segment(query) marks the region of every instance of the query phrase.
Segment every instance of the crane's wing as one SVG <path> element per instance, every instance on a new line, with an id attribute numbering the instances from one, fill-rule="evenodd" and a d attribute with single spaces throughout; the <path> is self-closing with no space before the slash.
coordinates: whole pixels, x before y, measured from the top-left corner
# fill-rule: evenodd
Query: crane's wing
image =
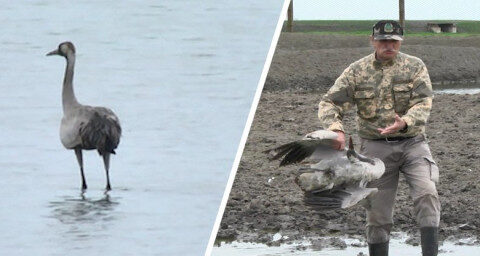
<path id="1" fill-rule="evenodd" d="M 270 160 L 275 160 L 284 157 L 279 165 L 282 166 L 294 163 L 298 163 L 310 157 L 312 161 L 319 161 L 323 159 L 331 158 L 339 154 L 344 154 L 344 151 L 336 150 L 332 148 L 333 140 L 337 138 L 337 134 L 335 132 L 326 130 L 319 130 L 308 134 L 301 140 L 296 141 L 282 145 L 276 148 L 265 151 L 271 155 Z"/>
<path id="2" fill-rule="evenodd" d="M 329 190 L 317 191 L 305 192 L 304 203 L 314 209 L 319 210 L 325 210 L 341 208 L 346 208 L 355 205 L 368 196 L 377 192 L 379 190 L 376 188 L 365 188 L 355 185 L 351 185 L 346 187 L 339 187 Z"/>

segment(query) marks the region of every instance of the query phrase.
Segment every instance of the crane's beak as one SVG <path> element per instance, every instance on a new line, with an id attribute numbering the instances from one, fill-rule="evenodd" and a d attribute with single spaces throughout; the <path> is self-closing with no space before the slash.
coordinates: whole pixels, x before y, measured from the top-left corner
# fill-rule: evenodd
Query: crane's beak
<path id="1" fill-rule="evenodd" d="M 46 56 L 57 55 L 59 55 L 58 49 L 57 49 L 55 50 L 54 50 L 46 54 Z"/>

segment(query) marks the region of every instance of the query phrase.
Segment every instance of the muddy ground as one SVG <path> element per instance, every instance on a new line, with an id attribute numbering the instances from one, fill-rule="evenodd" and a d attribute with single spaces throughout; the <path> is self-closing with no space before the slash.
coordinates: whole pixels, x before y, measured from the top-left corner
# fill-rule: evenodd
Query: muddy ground
<path id="1" fill-rule="evenodd" d="M 263 151 L 302 137 L 306 133 L 319 129 L 319 123 L 316 116 L 318 102 L 325 91 L 348 63 L 371 51 L 363 47 L 356 47 L 353 42 L 342 37 L 334 48 L 311 50 L 313 46 L 324 41 L 332 42 L 339 38 L 316 38 L 317 42 L 307 34 L 282 35 L 269 75 L 269 80 L 262 94 L 221 224 L 217 240 L 235 240 L 273 244 L 305 239 L 315 242 L 322 236 L 341 235 L 364 236 L 365 212 L 361 206 L 355 206 L 350 209 L 320 212 L 313 211 L 303 205 L 301 191 L 294 182 L 297 167 L 293 166 L 278 168 L 278 162 L 269 162 Z M 441 239 L 451 237 L 480 236 L 480 185 L 479 181 L 480 171 L 480 94 L 466 95 L 436 94 L 427 133 L 432 153 L 441 170 L 438 188 L 442 205 L 440 233 Z M 441 73 L 451 67 L 457 67 L 452 81 L 478 78 L 480 66 L 480 45 L 468 38 L 449 47 L 446 42 L 438 41 L 436 46 L 413 45 L 404 48 L 413 54 L 432 50 L 432 56 L 423 56 L 424 61 L 430 64 L 429 69 L 433 80 L 440 81 Z M 406 182 L 401 178 L 396 204 L 393 231 L 402 231 L 415 234 L 417 230 Z M 352 111 L 344 119 L 348 134 L 354 134 L 354 116 Z M 289 237 L 275 242 L 271 240 L 276 231 Z"/>
<path id="2" fill-rule="evenodd" d="M 322 35 L 299 33 L 282 33 L 268 75 L 264 90 L 268 91 L 289 90 L 293 91 L 306 90 L 324 91 L 329 88 L 345 68 L 351 63 L 373 52 L 367 37 L 361 36 L 339 35 Z M 466 82 L 480 80 L 480 36 L 460 37 L 432 36 L 428 37 L 405 37 L 401 51 L 405 53 L 419 57 L 424 61 L 429 71 L 430 76 L 433 83 Z"/>

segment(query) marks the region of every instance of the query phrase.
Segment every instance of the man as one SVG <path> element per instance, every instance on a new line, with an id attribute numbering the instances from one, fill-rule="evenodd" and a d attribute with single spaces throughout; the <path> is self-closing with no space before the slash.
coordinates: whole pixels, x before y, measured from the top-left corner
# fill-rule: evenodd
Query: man
<path id="1" fill-rule="evenodd" d="M 432 158 L 425 136 L 425 126 L 431 109 L 433 95 L 431 83 L 425 64 L 418 58 L 399 52 L 403 35 L 403 29 L 396 21 L 384 20 L 375 23 L 370 40 L 375 52 L 351 64 L 342 74 L 320 102 L 318 115 L 324 129 L 334 130 L 338 135 L 335 145 L 339 150 L 345 148 L 345 137 L 342 120 L 345 111 L 353 105 L 357 106 L 357 126 L 358 134 L 361 138 L 361 152 L 368 156 L 380 158 L 385 164 L 386 168 L 385 174 L 378 180 L 368 185 L 379 189 L 378 193 L 368 198 L 365 206 L 367 213 L 367 222 L 366 233 L 370 256 L 381 256 L 388 255 L 389 234 L 393 223 L 393 210 L 400 172 L 403 173 L 410 188 L 410 195 L 414 203 L 414 213 L 421 232 L 421 241 L 423 256 L 437 255 L 438 247 L 438 229 L 440 217 L 440 205 L 435 185 L 438 180 L 438 168 Z"/>

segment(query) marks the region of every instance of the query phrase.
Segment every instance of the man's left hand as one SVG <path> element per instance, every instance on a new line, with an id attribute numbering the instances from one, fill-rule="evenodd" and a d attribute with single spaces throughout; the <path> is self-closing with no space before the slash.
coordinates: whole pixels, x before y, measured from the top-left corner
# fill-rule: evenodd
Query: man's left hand
<path id="1" fill-rule="evenodd" d="M 398 116 L 398 114 L 396 114 L 395 117 L 395 123 L 390 126 L 388 126 L 384 128 L 379 128 L 377 129 L 380 133 L 382 135 L 392 134 L 397 132 L 405 128 L 407 124 L 406 123 L 405 121 Z"/>

